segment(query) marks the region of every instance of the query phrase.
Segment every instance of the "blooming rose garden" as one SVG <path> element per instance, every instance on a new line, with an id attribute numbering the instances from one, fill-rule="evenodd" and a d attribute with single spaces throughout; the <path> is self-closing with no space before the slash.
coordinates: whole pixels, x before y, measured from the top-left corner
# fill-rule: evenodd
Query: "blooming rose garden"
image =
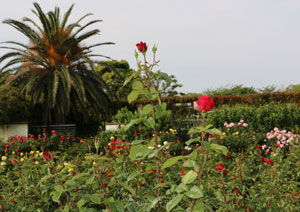
<path id="1" fill-rule="evenodd" d="M 167 211 L 299 211 L 300 189 L 299 191 L 300 171 L 299 154 L 300 148 L 298 131 L 294 132 L 276 128 L 268 132 L 251 129 L 246 120 L 228 123 L 219 129 L 207 123 L 207 117 L 214 108 L 214 100 L 206 95 L 198 98 L 197 104 L 199 125 L 189 129 L 188 134 L 190 139 L 178 145 L 177 129 L 161 130 L 157 124 L 167 111 L 167 105 L 160 101 L 159 93 L 150 82 L 156 77 L 168 77 L 167 75 L 152 70 L 157 64 L 155 57 L 156 47 L 152 48 L 154 63 L 148 63 L 146 57 L 147 45 L 142 42 L 137 44 L 138 51 L 135 56 L 138 62 L 138 72 L 126 80 L 125 84 L 132 80 L 132 90 L 127 101 L 132 102 L 139 98 L 146 98 L 151 102 L 143 106 L 140 116 L 116 131 L 99 132 L 96 136 L 73 140 L 52 130 L 51 135 L 41 134 L 35 136 L 11 138 L 7 143 L 1 143 L 0 184 L 0 207 L 1 211 Z M 143 61 L 138 60 L 142 56 Z"/>
<path id="2" fill-rule="evenodd" d="M 172 77 L 156 69 L 159 62 L 156 57 L 157 47 L 153 45 L 151 59 L 148 59 L 150 52 L 146 43 L 141 41 L 136 46 L 135 56 L 137 63 L 137 70 L 124 80 L 123 87 L 130 85 L 131 90 L 127 98 L 129 104 L 141 100 L 147 102 L 134 112 L 123 107 L 114 117 L 119 120 L 119 129 L 111 131 L 99 130 L 95 136 L 70 138 L 53 130 L 48 135 L 45 128 L 42 133 L 35 135 L 11 137 L 8 141 L 0 141 L 0 211 L 77 212 L 118 212 L 122 211 L 135 212 L 201 212 L 292 211 L 300 211 L 300 138 L 297 121 L 299 105 L 268 105 L 256 110 L 248 106 L 226 107 L 217 110 L 213 98 L 205 95 L 198 98 L 195 109 L 191 108 L 193 122 L 184 128 L 172 119 L 168 104 L 162 101 L 159 89 L 154 86 L 154 82 L 163 79 L 170 86 Z M 78 45 L 79 41 L 73 43 L 76 37 L 68 38 L 75 24 L 65 30 L 65 21 L 60 22 L 58 9 L 53 13 L 44 14 L 39 5 L 35 3 L 36 12 L 47 29 L 53 27 L 57 37 L 50 30 L 45 33 L 36 34 L 20 22 L 9 20 L 5 21 L 30 37 L 33 44 L 24 51 L 18 50 L 19 59 L 13 59 L 7 66 L 20 62 L 34 72 L 34 76 L 28 79 L 23 71 L 14 77 L 21 76 L 28 80 L 24 86 L 27 95 L 32 95 L 35 104 L 45 103 L 46 112 L 45 119 L 47 123 L 54 121 L 64 121 L 64 115 L 81 107 L 81 103 L 88 99 L 98 107 L 106 98 L 107 92 L 99 93 L 92 89 L 95 82 L 98 89 L 101 82 L 93 72 L 83 69 L 93 67 L 92 61 L 83 62 L 87 57 L 77 58 L 85 54 L 89 55 L 91 46 L 84 48 Z M 39 41 L 38 36 L 49 35 L 56 38 L 53 45 L 43 36 Z M 99 31 L 96 30 L 78 37 L 80 41 Z M 290 125 L 278 125 L 280 117 Z M 2 57 L 1 61 L 17 54 L 11 53 Z M 76 31 L 80 33 L 86 26 L 96 22 L 91 22 Z M 43 88 L 34 86 L 49 82 Z M 63 23 L 58 29 L 54 23 Z M 68 96 L 76 97 L 72 103 Z M 56 40 L 69 38 L 60 43 Z M 258 119 L 266 121 L 263 125 Z M 72 6 L 65 17 L 72 11 Z"/>

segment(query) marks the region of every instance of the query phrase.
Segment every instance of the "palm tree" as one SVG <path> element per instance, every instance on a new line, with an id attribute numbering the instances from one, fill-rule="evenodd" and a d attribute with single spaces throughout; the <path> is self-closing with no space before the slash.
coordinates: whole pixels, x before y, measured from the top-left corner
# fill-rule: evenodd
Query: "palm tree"
<path id="1" fill-rule="evenodd" d="M 12 73 L 7 82 L 17 81 L 26 95 L 31 97 L 33 106 L 42 103 L 43 107 L 43 121 L 45 124 L 54 123 L 64 123 L 66 115 L 79 110 L 85 114 L 84 109 L 86 104 L 90 105 L 96 112 L 110 105 L 112 95 L 104 82 L 95 71 L 96 66 L 90 58 L 96 56 L 105 57 L 104 55 L 92 54 L 91 49 L 94 47 L 114 43 L 108 42 L 85 46 L 80 44 L 84 41 L 100 32 L 96 29 L 82 33 L 87 27 L 101 21 L 97 20 L 91 21 L 82 26 L 80 24 L 81 21 L 91 14 L 86 14 L 75 23 L 67 24 L 70 15 L 74 5 L 71 6 L 61 19 L 60 10 L 57 6 L 53 12 L 51 11 L 45 14 L 38 3 L 34 3 L 35 10 L 31 10 L 38 18 L 41 24 L 39 25 L 31 19 L 26 17 L 21 21 L 8 19 L 2 22 L 10 25 L 19 31 L 29 39 L 28 45 L 13 41 L 5 42 L 7 46 L 0 47 L 11 50 L 0 58 L 0 63 L 9 58 L 9 61 L 1 68 L 1 75 L 7 72 Z"/>

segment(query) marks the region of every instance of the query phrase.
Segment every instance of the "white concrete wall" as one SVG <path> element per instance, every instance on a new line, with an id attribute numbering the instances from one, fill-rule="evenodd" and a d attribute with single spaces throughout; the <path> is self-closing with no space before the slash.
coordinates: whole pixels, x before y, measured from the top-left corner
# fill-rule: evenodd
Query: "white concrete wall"
<path id="1" fill-rule="evenodd" d="M 12 124 L 0 125 L 0 140 L 5 142 L 6 141 L 7 141 L 9 137 L 16 136 L 28 136 L 28 124 L 26 123 L 22 124 Z"/>

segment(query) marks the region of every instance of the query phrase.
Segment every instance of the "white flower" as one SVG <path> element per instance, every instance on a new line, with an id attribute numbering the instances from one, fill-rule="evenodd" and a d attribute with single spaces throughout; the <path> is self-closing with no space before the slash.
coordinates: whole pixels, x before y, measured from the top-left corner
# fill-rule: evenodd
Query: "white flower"
<path id="1" fill-rule="evenodd" d="M 159 148 L 162 146 L 160 144 L 156 146 Z"/>
<path id="2" fill-rule="evenodd" d="M 148 149 L 153 150 L 154 148 L 154 146 L 149 146 Z"/>
<path id="3" fill-rule="evenodd" d="M 166 141 L 165 140 L 163 144 L 165 145 L 169 142 Z"/>
<path id="4" fill-rule="evenodd" d="M 189 147 L 187 146 L 186 145 L 184 149 L 187 150 L 188 150 Z"/>
<path id="5" fill-rule="evenodd" d="M 193 149 L 190 147 L 186 149 L 189 150 L 189 151 Z"/>

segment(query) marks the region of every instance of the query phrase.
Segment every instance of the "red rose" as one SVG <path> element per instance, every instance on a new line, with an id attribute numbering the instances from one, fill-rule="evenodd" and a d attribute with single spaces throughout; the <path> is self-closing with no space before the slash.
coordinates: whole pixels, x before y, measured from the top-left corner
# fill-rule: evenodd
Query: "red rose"
<path id="1" fill-rule="evenodd" d="M 4 151 L 5 155 L 8 151 L 6 148 Z"/>
<path id="2" fill-rule="evenodd" d="M 74 177 L 76 174 L 76 172 L 73 171 L 72 174 Z"/>
<path id="3" fill-rule="evenodd" d="M 6 143 L 5 148 L 8 148 L 8 145 Z"/>
<path id="4" fill-rule="evenodd" d="M 76 187 L 75 190 L 78 191 L 79 191 L 79 188 Z"/>
<path id="5" fill-rule="evenodd" d="M 143 187 L 145 185 L 141 183 L 140 182 L 140 186 Z"/>
<path id="6" fill-rule="evenodd" d="M 140 52 L 143 53 L 147 51 L 147 47 L 146 43 L 141 41 L 141 42 L 136 44 L 137 47 Z"/>
<path id="7" fill-rule="evenodd" d="M 223 175 L 228 175 L 229 170 L 228 172 L 228 170 L 224 170 L 223 173 Z"/>
<path id="8" fill-rule="evenodd" d="M 256 149 L 260 150 L 262 148 L 260 146 L 256 146 Z"/>
<path id="9" fill-rule="evenodd" d="M 151 172 L 149 173 L 155 173 L 157 171 L 153 169 L 149 171 Z"/>
<path id="10" fill-rule="evenodd" d="M 57 131 L 53 130 L 50 132 L 54 135 L 57 133 L 55 132 Z"/>
<path id="11" fill-rule="evenodd" d="M 21 150 L 17 149 L 14 151 L 18 152 Z"/>
<path id="12" fill-rule="evenodd" d="M 228 153 L 226 157 L 229 158 L 233 157 L 231 155 L 231 154 Z"/>
<path id="13" fill-rule="evenodd" d="M 213 99 L 207 96 L 202 96 L 201 98 L 200 96 L 196 102 L 198 109 L 198 110 L 202 112 L 202 111 L 206 111 L 206 112 L 210 110 L 214 107 L 214 103 Z"/>
<path id="14" fill-rule="evenodd" d="M 260 162 L 264 162 L 264 157 L 261 157 Z"/>
<path id="15" fill-rule="evenodd" d="M 103 188 L 106 188 L 107 186 L 107 184 L 102 184 Z"/>
<path id="16" fill-rule="evenodd" d="M 48 152 L 43 152 L 43 156 L 46 161 L 51 160 L 52 160 L 52 155 Z"/>
<path id="17" fill-rule="evenodd" d="M 268 159 L 266 161 L 267 164 L 271 163 L 271 161 L 272 160 Z"/>
<path id="18" fill-rule="evenodd" d="M 219 166 L 214 169 L 217 171 L 221 171 L 225 169 L 223 168 L 225 168 L 223 164 L 221 164 L 221 163 L 217 165 Z M 229 172 L 227 170 L 227 173 L 225 175 Z"/>
<path id="19" fill-rule="evenodd" d="M 272 162 L 271 161 L 270 166 L 274 166 L 274 162 Z"/>

